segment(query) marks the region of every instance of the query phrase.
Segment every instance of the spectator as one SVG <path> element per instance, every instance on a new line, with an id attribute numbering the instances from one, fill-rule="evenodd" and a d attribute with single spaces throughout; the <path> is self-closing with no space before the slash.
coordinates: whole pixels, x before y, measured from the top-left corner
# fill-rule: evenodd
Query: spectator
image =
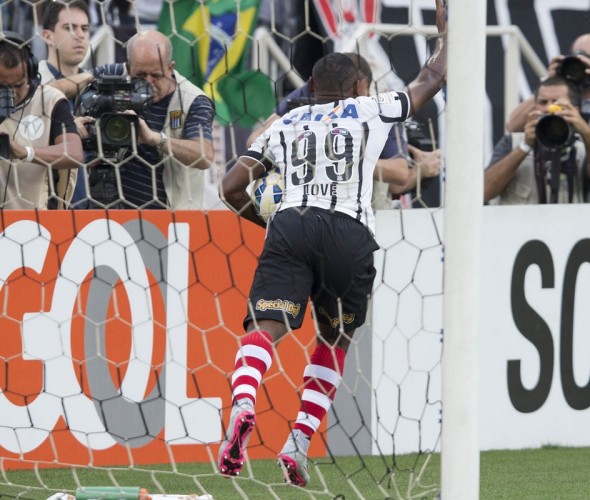
<path id="1" fill-rule="evenodd" d="M 4 32 L 4 38 L 0 43 L 0 83 L 2 95 L 2 102 L 6 103 L 13 95 L 14 107 L 7 106 L 9 115 L 0 125 L 0 132 L 2 138 L 0 150 L 0 185 L 2 189 L 0 207 L 12 209 L 46 209 L 48 201 L 52 193 L 47 190 L 47 179 L 52 169 L 68 169 L 77 168 L 82 161 L 82 146 L 69 105 L 63 94 L 55 89 L 38 84 L 35 78 L 38 72 L 37 61 L 30 48 L 16 33 Z"/>
<path id="2" fill-rule="evenodd" d="M 79 67 L 89 49 L 90 25 L 88 7 L 85 1 L 79 0 L 74 0 L 68 3 L 53 1 L 48 4 L 43 14 L 43 38 L 47 46 L 47 59 L 39 61 L 39 73 L 42 84 L 46 84 L 56 79 L 73 76 L 84 71 Z M 49 200 L 48 208 L 66 208 L 70 203 L 75 204 L 85 197 L 85 182 L 82 174 L 85 170 L 81 167 L 77 170 L 53 171 L 53 180 L 57 197 Z M 79 116 L 75 120 L 79 133 L 85 133 L 84 125 L 89 119 Z M 70 100 L 71 108 L 74 112 L 74 101 Z"/>
<path id="3" fill-rule="evenodd" d="M 311 437 L 316 433 L 337 391 L 351 337 L 364 322 L 375 275 L 373 252 L 379 248 L 373 237 L 374 217 L 371 205 L 373 171 L 393 123 L 404 121 L 438 92 L 444 80 L 446 69 L 445 36 L 437 40 L 435 52 L 405 92 L 387 92 L 371 98 L 360 95 L 358 66 L 343 54 L 335 53 L 323 57 L 314 66 L 312 75 L 317 101 L 307 109 L 297 108 L 278 120 L 260 136 L 224 177 L 222 183 L 223 199 L 244 218 L 260 225 L 266 225 L 256 214 L 246 189 L 250 182 L 263 174 L 265 158 L 272 158 L 284 178 L 284 197 L 268 225 L 267 235 L 249 296 L 249 305 L 244 324 L 247 333 L 240 341 L 232 377 L 232 409 L 226 436 L 219 449 L 219 470 L 225 476 L 237 476 L 243 467 L 245 449 L 256 420 L 254 405 L 261 380 L 272 363 L 274 347 L 286 333 L 301 327 L 308 299 L 312 301 L 318 333 L 317 346 L 305 370 L 300 410 L 278 459 L 287 481 L 298 486 L 308 485 L 307 454 Z M 436 0 L 438 32 L 444 32 L 446 26 L 443 0 Z"/>
<path id="4" fill-rule="evenodd" d="M 175 71 L 171 43 L 165 35 L 156 31 L 144 31 L 133 36 L 127 44 L 128 76 L 146 79 L 153 91 L 152 101 L 140 118 L 137 152 L 119 166 L 123 197 L 120 208 L 166 209 L 202 209 L 204 198 L 204 170 L 208 169 L 213 160 L 212 125 L 214 114 L 214 105 L 204 92 Z M 70 78 L 56 81 L 52 84 L 61 89 L 70 97 L 75 95 L 93 79 L 93 75 L 127 75 L 126 64 L 110 64 L 93 69 L 93 74 L 80 74 Z"/>
<path id="5" fill-rule="evenodd" d="M 74 0 L 68 3 L 52 2 L 46 7 L 43 16 L 43 36 L 48 48 L 47 60 L 39 61 L 39 71 L 43 84 L 55 79 L 59 79 L 65 76 L 69 77 L 84 71 L 79 67 L 89 49 L 90 25 L 87 3 L 81 0 Z"/>
<path id="6" fill-rule="evenodd" d="M 403 126 L 395 125 L 391 129 L 388 139 L 381 154 L 374 173 L 373 199 L 372 204 L 374 209 L 388 209 L 392 207 L 392 195 L 400 195 L 408 192 L 416 187 L 418 172 L 423 179 L 437 176 L 440 171 L 440 150 L 429 152 L 420 151 L 416 148 L 409 146 L 406 141 Z M 289 94 L 280 102 L 272 115 L 265 121 L 263 125 L 251 133 L 247 141 L 247 147 L 275 121 L 295 107 L 314 102 L 314 93 L 308 82 Z M 353 53 L 346 53 L 355 63 L 360 71 L 359 88 L 359 95 L 369 96 L 372 82 L 372 71 L 366 59 L 359 54 Z M 382 182 L 385 176 L 389 178 L 390 182 Z"/>
<path id="7" fill-rule="evenodd" d="M 590 118 L 590 33 L 579 36 L 574 41 L 571 48 L 571 53 L 577 56 L 586 66 L 586 82 L 580 87 L 581 97 L 581 112 L 588 122 Z M 512 112 L 506 127 L 508 132 L 522 132 L 527 121 L 529 112 L 535 108 L 534 96 L 531 96 L 516 107 Z M 552 59 L 548 68 L 548 77 L 559 75 L 561 63 L 566 56 L 562 55 L 558 55 Z"/>
<path id="8" fill-rule="evenodd" d="M 579 91 L 566 80 L 556 75 L 541 82 L 534 95 L 534 109 L 529 113 L 524 132 L 516 132 L 505 135 L 495 147 L 490 165 L 485 171 L 484 184 L 484 201 L 488 202 L 497 197 L 497 204 L 531 204 L 553 202 L 574 202 L 579 203 L 584 201 L 583 182 L 590 177 L 590 162 L 586 155 L 586 151 L 590 151 L 590 127 L 579 112 Z M 537 125 L 541 116 L 553 110 L 554 105 L 562 108 L 554 113 L 562 117 L 575 133 L 572 141 L 555 150 L 539 143 L 537 135 Z"/>

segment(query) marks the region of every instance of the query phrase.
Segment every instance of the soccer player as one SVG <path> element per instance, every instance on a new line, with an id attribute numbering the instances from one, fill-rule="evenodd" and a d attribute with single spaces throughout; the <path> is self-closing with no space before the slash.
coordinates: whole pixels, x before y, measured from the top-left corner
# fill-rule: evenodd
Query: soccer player
<path id="1" fill-rule="evenodd" d="M 392 127 L 374 173 L 373 199 L 372 204 L 374 210 L 391 208 L 391 194 L 399 195 L 406 193 L 415 188 L 420 175 L 423 179 L 437 176 L 440 172 L 440 150 L 429 152 L 421 151 L 406 142 L 403 132 L 403 127 Z M 306 104 L 311 103 L 315 97 L 308 81 L 302 86 L 294 90 L 279 103 L 273 114 L 267 118 L 263 125 L 252 132 L 247 139 L 247 147 L 251 145 L 255 139 L 283 115 L 288 113 L 290 101 L 296 101 Z M 364 57 L 356 53 L 343 53 L 354 61 L 359 70 L 358 96 L 369 96 L 373 80 L 372 71 L 368 62 Z M 419 174 L 417 168 L 412 168 L 408 160 L 410 155 L 420 166 Z M 382 170 L 388 170 L 391 181 L 383 183 Z"/>
<path id="2" fill-rule="evenodd" d="M 235 164 L 222 180 L 222 199 L 244 218 L 263 226 L 264 222 L 256 215 L 246 188 L 251 181 L 261 176 L 268 158 L 283 175 L 284 189 L 283 200 L 268 224 L 268 233 L 250 293 L 248 311 L 244 324 L 247 332 L 236 355 L 232 384 L 232 412 L 225 439 L 219 450 L 219 471 L 226 476 L 238 476 L 244 464 L 244 451 L 256 421 L 254 409 L 258 387 L 273 358 L 273 347 L 288 331 L 300 328 L 309 297 L 318 326 L 317 346 L 304 373 L 304 385 L 299 413 L 278 459 L 288 482 L 304 487 L 310 480 L 307 470 L 307 453 L 311 439 L 330 407 L 342 375 L 346 353 L 356 328 L 363 325 L 376 271 L 373 264 L 373 252 L 379 248 L 374 239 L 374 217 L 371 205 L 373 171 L 393 123 L 404 121 L 438 92 L 444 80 L 446 68 L 445 11 L 443 0 L 436 0 L 438 38 L 435 52 L 405 92 L 390 92 L 371 97 L 358 96 L 359 69 L 350 58 L 340 53 L 328 54 L 315 64 L 312 75 L 317 104 L 294 109 L 272 125 Z"/>

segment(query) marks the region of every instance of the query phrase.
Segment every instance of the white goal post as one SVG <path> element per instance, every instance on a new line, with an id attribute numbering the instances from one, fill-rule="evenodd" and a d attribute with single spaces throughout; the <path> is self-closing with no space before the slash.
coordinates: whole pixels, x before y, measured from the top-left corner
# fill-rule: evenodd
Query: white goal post
<path id="1" fill-rule="evenodd" d="M 484 164 L 483 154 L 486 51 L 485 39 L 486 3 L 469 0 L 455 0 L 450 7 L 448 23 L 448 58 L 446 124 L 446 154 L 447 168 L 445 189 L 444 230 L 445 257 L 443 322 L 444 328 L 442 366 L 442 397 L 443 405 L 441 461 L 441 498 L 446 499 L 479 499 L 479 433 L 478 429 L 479 375 L 479 336 L 481 329 L 481 226 L 483 207 L 483 168 L 477 167 Z"/>

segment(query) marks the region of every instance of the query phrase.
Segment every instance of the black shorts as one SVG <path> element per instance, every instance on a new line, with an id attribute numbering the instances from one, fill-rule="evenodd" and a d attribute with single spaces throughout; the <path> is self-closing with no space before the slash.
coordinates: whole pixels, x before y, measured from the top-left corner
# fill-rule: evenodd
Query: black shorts
<path id="1" fill-rule="evenodd" d="M 288 209 L 278 212 L 270 224 L 268 233 L 251 288 L 248 314 L 243 324 L 252 320 L 252 314 L 258 319 L 271 319 L 287 323 L 291 329 L 300 329 L 309 297 L 312 302 L 318 322 L 328 325 L 336 332 L 340 329 L 340 321 L 345 332 L 350 332 L 364 323 L 375 274 L 373 252 L 379 248 L 368 228 L 348 215 L 312 207 L 304 209 Z"/>

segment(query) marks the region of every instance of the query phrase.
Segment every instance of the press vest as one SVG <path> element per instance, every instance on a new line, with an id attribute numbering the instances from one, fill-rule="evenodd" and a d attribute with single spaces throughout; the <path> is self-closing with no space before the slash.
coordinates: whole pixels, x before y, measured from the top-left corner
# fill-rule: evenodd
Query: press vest
<path id="1" fill-rule="evenodd" d="M 47 190 L 48 182 L 48 177 L 51 167 L 17 160 L 10 161 L 5 159 L 0 159 L 0 185 L 2 189 L 0 196 L 0 207 L 10 209 L 46 209 L 48 198 Z M 51 115 L 57 102 L 65 97 L 60 91 L 51 87 L 39 85 L 28 103 L 22 108 L 16 110 L 0 124 L 0 133 L 7 133 L 13 141 L 23 146 L 35 147 L 48 146 L 50 141 Z"/>
<path id="2" fill-rule="evenodd" d="M 58 180 L 55 184 L 54 188 L 56 195 L 59 198 L 57 208 L 61 209 L 67 208 L 67 204 L 71 201 L 77 181 L 78 173 L 78 169 L 61 169 L 58 172 Z M 38 67 L 38 72 L 41 78 L 41 83 L 45 85 L 55 80 L 55 76 L 49 68 L 47 60 L 40 60 Z M 51 187 L 48 181 L 46 190 L 48 197 L 51 191 Z"/>
<path id="3" fill-rule="evenodd" d="M 174 210 L 204 210 L 205 171 L 194 167 L 186 166 L 171 155 L 167 154 L 164 161 L 163 181 L 169 205 Z M 167 111 L 167 117 L 163 131 L 169 138 L 183 139 L 184 122 L 191 105 L 198 96 L 206 95 L 203 91 L 175 71 L 176 87 L 169 104 Z M 169 153 L 170 143 L 167 144 L 165 153 Z"/>

